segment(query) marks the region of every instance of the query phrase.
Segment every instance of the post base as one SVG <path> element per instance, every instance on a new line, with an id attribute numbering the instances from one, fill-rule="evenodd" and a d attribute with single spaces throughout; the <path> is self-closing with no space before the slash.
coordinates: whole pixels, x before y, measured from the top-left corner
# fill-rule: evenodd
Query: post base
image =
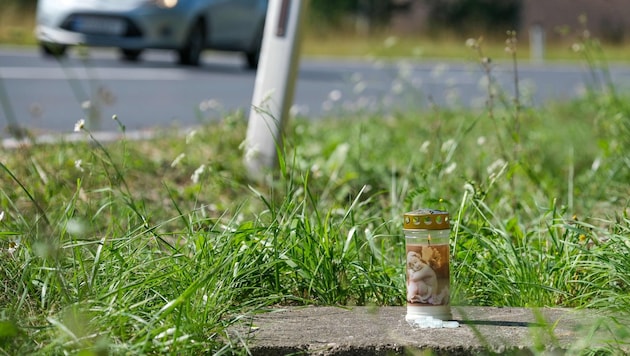
<path id="1" fill-rule="evenodd" d="M 407 308 L 406 321 L 414 320 L 419 317 L 425 317 L 429 316 L 435 319 L 446 320 L 453 320 L 450 305 L 426 306 L 418 306 L 408 305 Z"/>

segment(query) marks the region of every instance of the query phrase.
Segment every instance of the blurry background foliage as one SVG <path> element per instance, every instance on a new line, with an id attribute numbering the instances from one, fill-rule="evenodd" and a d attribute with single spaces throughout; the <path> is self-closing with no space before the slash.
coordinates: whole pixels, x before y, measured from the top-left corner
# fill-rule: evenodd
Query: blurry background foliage
<path id="1" fill-rule="evenodd" d="M 310 20 L 315 25 L 321 26 L 325 28 L 338 28 L 343 26 L 358 16 L 366 18 L 372 25 L 379 26 L 383 26 L 387 24 L 391 15 L 392 11 L 398 8 L 393 2 L 380 0 L 319 0 L 310 2 Z"/>
<path id="2" fill-rule="evenodd" d="M 518 21 L 522 0 L 504 0 L 500 1 L 492 0 L 424 0 L 429 6 L 430 30 L 439 30 L 447 28 L 457 34 L 465 34 L 472 30 L 483 30 L 489 32 L 493 32 L 497 31 L 501 33 L 507 28 L 519 28 Z"/>
<path id="3" fill-rule="evenodd" d="M 430 21 L 429 26 L 430 31 L 442 31 L 446 30 L 451 33 L 463 35 L 472 30 L 482 30 L 491 32 L 499 29 L 501 33 L 507 28 L 517 28 L 522 0 L 422 0 L 429 10 Z M 356 17 L 361 17 L 368 21 L 371 29 L 376 29 L 386 26 L 394 13 L 398 11 L 404 12 L 409 10 L 413 0 L 317 0 L 310 3 L 310 20 L 319 25 L 329 29 L 341 27 L 355 21 Z"/>
<path id="4" fill-rule="evenodd" d="M 514 28 L 522 0 L 504 0 L 500 1 L 488 0 L 422 0 L 429 7 L 431 21 L 430 26 L 432 30 L 446 29 L 465 32 L 471 29 L 463 26 L 473 26 L 477 29 L 493 30 L 497 29 Z M 351 22 L 358 16 L 366 19 L 372 28 L 386 27 L 394 11 L 407 11 L 410 7 L 413 0 L 311 0 L 310 5 L 310 20 L 312 24 L 323 29 L 339 28 Z M 16 10 L 30 11 L 35 9 L 38 0 L 0 0 L 0 9 L 5 10 L 9 8 Z"/>
<path id="5" fill-rule="evenodd" d="M 36 4 L 37 4 L 37 0 L 0 0 L 0 5 L 4 10 L 4 6 L 13 6 L 25 9 L 35 8 Z"/>

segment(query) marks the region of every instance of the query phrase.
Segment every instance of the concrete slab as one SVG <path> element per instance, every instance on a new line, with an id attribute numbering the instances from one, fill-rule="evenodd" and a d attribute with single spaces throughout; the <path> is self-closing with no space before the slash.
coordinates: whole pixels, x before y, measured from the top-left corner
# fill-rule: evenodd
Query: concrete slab
<path id="1" fill-rule="evenodd" d="M 251 355 L 276 355 L 299 354 L 324 355 L 386 355 L 397 354 L 468 355 L 496 353 L 526 355 L 542 352 L 546 354 L 560 354 L 592 344 L 596 340 L 587 337 L 589 329 L 598 316 L 593 312 L 551 308 L 538 309 L 477 307 L 452 307 L 453 317 L 462 324 L 457 329 L 413 329 L 404 319 L 405 307 L 358 307 L 345 309 L 337 307 L 291 307 L 257 315 L 252 319 L 248 330 L 239 330 L 248 335 Z"/>

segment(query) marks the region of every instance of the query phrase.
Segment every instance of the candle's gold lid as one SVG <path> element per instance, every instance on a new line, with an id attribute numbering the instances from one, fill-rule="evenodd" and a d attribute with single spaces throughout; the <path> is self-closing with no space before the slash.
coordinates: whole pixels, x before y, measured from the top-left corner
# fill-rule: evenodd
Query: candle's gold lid
<path id="1" fill-rule="evenodd" d="M 417 210 L 408 212 L 404 214 L 403 225 L 404 229 L 416 229 L 435 230 L 450 229 L 449 216 L 449 212 L 431 209 L 419 209 Z"/>

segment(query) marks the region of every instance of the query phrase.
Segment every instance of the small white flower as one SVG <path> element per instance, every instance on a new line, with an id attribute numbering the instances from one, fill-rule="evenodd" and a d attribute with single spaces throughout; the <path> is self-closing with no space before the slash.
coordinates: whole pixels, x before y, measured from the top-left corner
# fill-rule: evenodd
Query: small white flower
<path id="1" fill-rule="evenodd" d="M 220 110 L 222 106 L 219 100 L 214 99 L 203 100 L 199 105 L 199 109 L 202 111 L 215 110 Z"/>
<path id="2" fill-rule="evenodd" d="M 84 172 L 84 170 L 82 166 L 82 160 L 80 159 L 76 160 L 75 159 L 74 164 L 75 168 L 81 172 Z"/>
<path id="3" fill-rule="evenodd" d="M 188 144 L 193 140 L 197 133 L 197 131 L 195 130 L 191 130 L 186 136 L 185 140 L 186 144 Z"/>
<path id="4" fill-rule="evenodd" d="M 86 110 L 91 108 L 92 104 L 91 106 L 91 102 L 90 100 L 86 100 L 81 103 L 81 107 Z"/>
<path id="5" fill-rule="evenodd" d="M 321 177 L 323 173 L 322 172 L 321 167 L 316 163 L 311 166 L 311 169 L 310 169 L 313 176 L 315 178 Z"/>
<path id="6" fill-rule="evenodd" d="M 390 48 L 394 46 L 398 43 L 398 38 L 395 36 L 389 36 L 389 37 L 385 39 L 384 44 L 385 48 Z"/>
<path id="7" fill-rule="evenodd" d="M 290 111 L 290 116 L 292 117 L 296 117 L 300 115 L 304 115 L 304 116 L 308 115 L 309 111 L 309 107 L 306 105 L 301 105 L 295 104 L 293 105 L 292 105 L 289 111 Z"/>
<path id="8" fill-rule="evenodd" d="M 11 255 L 12 255 L 18 250 L 21 245 L 21 241 L 19 238 L 9 242 L 9 247 L 7 248 L 7 252 Z"/>
<path id="9" fill-rule="evenodd" d="M 599 168 L 601 164 L 601 160 L 598 156 L 593 162 L 591 168 L 592 171 L 597 171 Z"/>
<path id="10" fill-rule="evenodd" d="M 88 230 L 86 225 L 85 222 L 80 219 L 76 218 L 72 218 L 67 221 L 66 227 L 66 231 L 71 235 L 76 236 L 81 236 L 86 234 L 87 230 Z"/>
<path id="11" fill-rule="evenodd" d="M 162 332 L 155 336 L 155 339 L 161 339 L 167 336 L 170 336 L 174 334 L 176 330 L 176 328 L 172 327 L 174 328 L 170 328 Z"/>
<path id="12" fill-rule="evenodd" d="M 331 101 L 335 102 L 340 100 L 342 96 L 342 94 L 340 90 L 334 89 L 336 90 L 332 90 L 329 94 L 328 97 Z"/>
<path id="13" fill-rule="evenodd" d="M 262 107 L 263 104 L 267 103 L 267 105 L 264 106 L 268 108 L 268 103 L 270 102 L 275 94 L 276 90 L 277 89 L 273 88 L 265 92 L 263 98 L 260 103 L 261 104 L 256 106 L 258 107 Z"/>
<path id="14" fill-rule="evenodd" d="M 475 190 L 474 186 L 473 185 L 469 183 L 465 183 L 464 188 L 465 191 L 470 194 L 474 194 Z"/>
<path id="15" fill-rule="evenodd" d="M 175 158 L 171 164 L 171 167 L 173 167 L 177 166 L 180 162 L 186 155 L 183 153 L 181 153 Z"/>
<path id="16" fill-rule="evenodd" d="M 361 81 L 360 81 L 356 83 L 353 89 L 353 92 L 356 94 L 361 94 L 365 90 L 367 86 L 365 82 Z"/>
<path id="17" fill-rule="evenodd" d="M 245 140 L 239 145 L 239 149 L 245 151 L 245 161 L 247 162 L 251 162 L 257 159 L 260 155 L 260 149 L 258 145 L 254 144 L 252 144 L 249 140 Z"/>
<path id="18" fill-rule="evenodd" d="M 458 165 L 454 162 L 453 162 L 443 170 L 445 174 L 450 174 L 454 172 L 457 166 Z"/>
<path id="19" fill-rule="evenodd" d="M 477 145 L 482 146 L 486 143 L 486 138 L 485 136 L 481 136 L 477 138 Z"/>
<path id="20" fill-rule="evenodd" d="M 457 144 L 457 142 L 453 139 L 449 139 L 442 143 L 441 151 L 447 153 L 451 151 L 456 148 Z"/>
<path id="21" fill-rule="evenodd" d="M 478 44 L 477 45 L 477 41 L 473 38 L 468 38 L 465 43 L 466 47 L 472 48 L 476 48 Z"/>
<path id="22" fill-rule="evenodd" d="M 498 171 L 504 168 L 507 163 L 503 159 L 499 158 L 488 166 L 487 168 L 487 172 L 489 175 L 493 175 Z"/>
<path id="23" fill-rule="evenodd" d="M 206 106 L 207 104 L 208 109 L 217 110 L 221 109 L 222 107 L 222 105 L 220 101 L 216 99 L 210 99 L 206 101 Z"/>
<path id="24" fill-rule="evenodd" d="M 0 211 L 0 221 L 3 221 L 5 216 L 5 212 L 4 211 Z"/>
<path id="25" fill-rule="evenodd" d="M 206 168 L 205 164 L 203 164 L 195 170 L 191 177 L 192 182 L 196 184 L 200 181 L 199 180 L 200 176 L 204 173 Z"/>
<path id="26" fill-rule="evenodd" d="M 430 141 L 427 141 L 423 142 L 423 143 L 420 148 L 420 152 L 426 153 L 427 151 L 428 153 L 428 149 L 430 145 Z"/>
<path id="27" fill-rule="evenodd" d="M 74 126 L 74 132 L 79 132 L 84 129 L 85 125 L 85 120 L 83 119 L 81 119 L 77 121 Z"/>

